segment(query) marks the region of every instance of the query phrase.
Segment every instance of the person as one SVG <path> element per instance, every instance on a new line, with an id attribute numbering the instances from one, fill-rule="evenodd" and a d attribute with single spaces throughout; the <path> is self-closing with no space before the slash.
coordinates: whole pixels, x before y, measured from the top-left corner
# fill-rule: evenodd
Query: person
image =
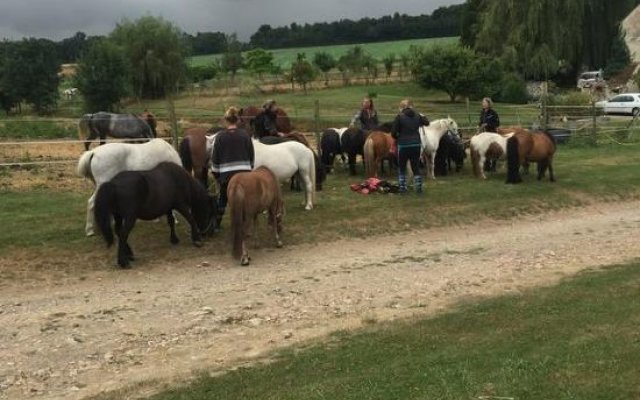
<path id="1" fill-rule="evenodd" d="M 400 111 L 394 120 L 391 131 L 392 137 L 396 140 L 398 152 L 399 172 L 398 180 L 399 190 L 401 193 L 407 191 L 406 173 L 407 167 L 407 162 L 410 162 L 414 177 L 414 188 L 418 194 L 422 193 L 422 187 L 423 183 L 420 169 L 421 141 L 419 130 L 420 126 L 428 126 L 429 122 L 427 118 L 414 110 L 411 100 L 407 99 L 401 101 L 400 106 Z"/>
<path id="2" fill-rule="evenodd" d="M 266 136 L 280 136 L 277 126 L 277 110 L 278 108 L 275 100 L 270 100 L 263 104 L 263 109 L 256 117 L 254 121 L 254 127 L 256 138 L 259 139 Z"/>
<path id="3" fill-rule="evenodd" d="M 490 132 L 497 133 L 497 128 L 499 127 L 500 123 L 499 117 L 497 113 L 493 108 L 493 101 L 488 97 L 482 98 L 481 106 L 482 108 L 480 113 L 479 128 L 479 132 Z M 497 160 L 486 160 L 483 167 L 485 171 L 495 172 L 497 165 Z"/>
<path id="4" fill-rule="evenodd" d="M 357 123 L 360 128 L 365 131 L 370 131 L 376 129 L 379 125 L 378 114 L 374 106 L 373 101 L 369 97 L 365 97 L 362 103 L 361 109 L 355 114 L 350 124 L 351 127 L 356 126 Z"/>
<path id="5" fill-rule="evenodd" d="M 218 210 L 218 215 L 216 223 L 216 230 L 220 229 L 222 219 L 228 202 L 227 193 L 227 186 L 232 176 L 239 172 L 254 170 L 254 150 L 252 140 L 247 131 L 236 126 L 239 120 L 238 111 L 235 107 L 231 107 L 225 112 L 224 119 L 227 128 L 217 134 L 213 145 L 211 161 L 212 167 L 212 171 L 217 180 L 219 187 Z"/>
<path id="6" fill-rule="evenodd" d="M 497 113 L 493 108 L 493 101 L 488 97 L 483 98 L 481 103 L 482 109 L 480 115 L 479 126 L 481 132 L 497 132 L 497 128 L 500 126 L 500 122 L 499 117 Z"/>

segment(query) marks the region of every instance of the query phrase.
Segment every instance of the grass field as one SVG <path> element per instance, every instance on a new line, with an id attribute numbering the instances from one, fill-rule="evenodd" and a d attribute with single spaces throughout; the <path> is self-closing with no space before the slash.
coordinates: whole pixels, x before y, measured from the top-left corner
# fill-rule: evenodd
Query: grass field
<path id="1" fill-rule="evenodd" d="M 358 44 L 368 53 L 374 57 L 381 60 L 382 58 L 391 54 L 399 55 L 407 52 L 411 46 L 420 46 L 427 47 L 436 44 L 442 44 L 457 43 L 458 37 L 452 37 L 450 38 L 435 38 L 419 39 L 384 42 Z M 289 68 L 293 60 L 295 60 L 298 53 L 305 53 L 308 60 L 313 60 L 314 55 L 319 52 L 325 52 L 330 54 L 337 59 L 355 46 L 357 44 L 351 44 L 347 45 L 323 46 L 268 50 L 274 54 L 274 63 L 284 68 Z M 203 55 L 191 57 L 188 61 L 191 65 L 206 65 L 222 55 Z"/>
<path id="2" fill-rule="evenodd" d="M 215 377 L 204 376 L 188 387 L 176 388 L 151 398 L 155 400 L 227 399 L 526 399 L 583 399 L 640 399 L 640 337 L 637 330 L 640 308 L 637 298 L 640 287 L 640 263 L 585 273 L 556 287 L 534 290 L 522 295 L 498 298 L 473 305 L 460 306 L 458 310 L 432 319 L 381 324 L 356 333 L 337 333 L 323 343 L 301 350 L 287 350 L 273 357 L 275 361 L 266 365 L 243 368 Z"/>

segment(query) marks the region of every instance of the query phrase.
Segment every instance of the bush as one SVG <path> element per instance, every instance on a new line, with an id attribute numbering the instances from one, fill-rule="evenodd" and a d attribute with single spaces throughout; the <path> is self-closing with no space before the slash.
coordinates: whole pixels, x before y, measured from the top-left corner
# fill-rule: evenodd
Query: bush
<path id="1" fill-rule="evenodd" d="M 525 80 L 517 74 L 508 74 L 502 79 L 501 86 L 502 87 L 498 97 L 499 101 L 509 103 L 522 104 L 527 103 L 529 96 L 528 94 Z"/>
<path id="2" fill-rule="evenodd" d="M 592 99 L 591 95 L 587 93 L 577 92 L 579 91 L 574 91 L 567 94 L 556 94 L 549 96 L 548 101 L 548 105 L 565 106 L 587 106 L 591 105 Z"/>
<path id="3" fill-rule="evenodd" d="M 213 79 L 217 77 L 219 73 L 219 68 L 214 64 L 207 65 L 188 66 L 188 76 L 192 82 L 201 82 Z"/>

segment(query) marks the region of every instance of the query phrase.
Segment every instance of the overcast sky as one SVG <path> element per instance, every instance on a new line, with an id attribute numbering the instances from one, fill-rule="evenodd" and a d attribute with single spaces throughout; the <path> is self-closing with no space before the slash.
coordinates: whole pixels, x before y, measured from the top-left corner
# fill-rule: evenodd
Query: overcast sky
<path id="1" fill-rule="evenodd" d="M 118 21 L 125 17 L 132 19 L 145 15 L 163 16 L 189 33 L 209 31 L 236 32 L 241 40 L 246 40 L 263 24 L 269 24 L 274 27 L 296 23 L 331 21 L 347 18 L 377 17 L 397 12 L 412 15 L 430 13 L 439 6 L 461 3 L 465 0 L 405 0 L 401 1 L 387 0 L 0 0 L 0 37 L 13 40 L 25 37 L 42 37 L 57 40 L 71 36 L 79 31 L 92 35 L 109 33 Z"/>

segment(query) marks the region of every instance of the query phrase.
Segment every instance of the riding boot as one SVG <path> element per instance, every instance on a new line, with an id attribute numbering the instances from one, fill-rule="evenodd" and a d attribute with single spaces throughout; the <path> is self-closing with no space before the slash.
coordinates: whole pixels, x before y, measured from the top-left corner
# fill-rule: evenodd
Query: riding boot
<path id="1" fill-rule="evenodd" d="M 414 178 L 414 186 L 416 194 L 422 194 L 423 192 L 423 179 L 421 175 L 415 175 Z"/>
<path id="2" fill-rule="evenodd" d="M 404 174 L 399 174 L 398 181 L 399 189 L 399 193 L 403 193 L 407 192 L 407 188 L 406 177 Z"/>

